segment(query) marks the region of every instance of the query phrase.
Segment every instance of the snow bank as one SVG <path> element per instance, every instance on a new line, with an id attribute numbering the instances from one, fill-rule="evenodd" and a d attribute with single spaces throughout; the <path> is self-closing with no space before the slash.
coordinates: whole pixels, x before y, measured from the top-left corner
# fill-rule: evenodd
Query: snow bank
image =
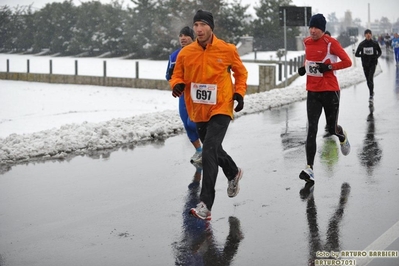
<path id="1" fill-rule="evenodd" d="M 184 130 L 177 110 L 164 111 L 160 112 L 143 114 L 127 118 L 121 118 L 99 123 L 93 123 L 67 124 L 55 129 L 41 131 L 30 134 L 12 134 L 4 138 L 0 138 L 0 164 L 12 164 L 34 160 L 63 159 L 70 155 L 79 154 L 85 154 L 91 151 L 104 150 L 121 147 L 125 145 L 133 145 L 154 140 L 165 139 L 180 133 Z M 244 110 L 236 114 L 236 118 L 248 114 L 260 112 L 306 99 L 305 77 L 299 77 L 302 84 L 281 89 L 276 89 L 261 93 L 248 95 L 245 98 L 245 105 Z M 342 89 L 366 80 L 359 61 L 356 66 L 336 72 Z M 378 68 L 376 74 L 380 73 L 382 69 Z"/>

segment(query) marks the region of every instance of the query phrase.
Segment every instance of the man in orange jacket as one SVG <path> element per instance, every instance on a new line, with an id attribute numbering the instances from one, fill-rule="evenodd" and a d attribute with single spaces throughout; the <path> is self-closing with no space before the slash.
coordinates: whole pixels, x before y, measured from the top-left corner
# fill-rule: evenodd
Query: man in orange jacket
<path id="1" fill-rule="evenodd" d="M 244 108 L 244 96 L 246 92 L 248 73 L 240 58 L 235 46 L 217 38 L 213 32 L 214 22 L 212 12 L 198 10 L 193 19 L 193 28 L 197 36 L 197 40 L 180 51 L 170 83 L 173 97 L 179 97 L 183 94 L 185 99 L 187 110 L 191 120 L 196 123 L 198 133 L 203 145 L 202 159 L 203 169 L 203 174 L 200 203 L 189 211 L 196 217 L 205 220 L 211 220 L 211 210 L 215 197 L 215 185 L 218 173 L 218 167 L 221 167 L 228 181 L 227 195 L 234 198 L 239 192 L 239 182 L 244 172 L 238 167 L 230 156 L 223 150 L 222 143 L 230 122 L 233 118 L 233 108 L 237 113 Z M 233 73 L 235 85 L 232 81 L 231 72 Z M 234 109 L 234 101 L 239 102 Z"/>

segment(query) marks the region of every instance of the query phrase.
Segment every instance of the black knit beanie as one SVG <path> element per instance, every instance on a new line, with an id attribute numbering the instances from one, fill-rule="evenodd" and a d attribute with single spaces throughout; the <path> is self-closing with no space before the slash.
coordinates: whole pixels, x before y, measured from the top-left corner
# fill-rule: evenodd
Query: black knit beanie
<path id="1" fill-rule="evenodd" d="M 309 23 L 309 28 L 311 27 L 315 27 L 325 32 L 326 25 L 326 21 L 325 17 L 321 14 L 316 14 L 312 16 Z"/>
<path id="2" fill-rule="evenodd" d="M 214 26 L 214 21 L 212 13 L 208 11 L 198 10 L 193 19 L 193 23 L 199 21 L 203 22 L 207 24 L 211 27 L 211 28 L 213 32 Z"/>
<path id="3" fill-rule="evenodd" d="M 364 35 L 369 34 L 367 33 L 372 34 L 371 30 L 370 29 L 366 29 L 364 33 Z"/>
<path id="4" fill-rule="evenodd" d="M 182 28 L 179 34 L 179 35 L 184 34 L 182 35 L 190 36 L 193 41 L 194 39 L 194 33 L 193 29 L 189 28 L 191 27 L 185 26 L 186 27 Z"/>

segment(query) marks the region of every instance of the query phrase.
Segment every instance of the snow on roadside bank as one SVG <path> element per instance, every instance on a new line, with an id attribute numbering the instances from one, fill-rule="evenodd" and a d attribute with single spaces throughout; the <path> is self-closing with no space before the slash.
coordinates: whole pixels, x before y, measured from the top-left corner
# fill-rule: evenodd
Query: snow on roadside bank
<path id="1" fill-rule="evenodd" d="M 136 144 L 154 140 L 164 139 L 180 133 L 184 130 L 177 110 L 172 110 L 139 115 L 127 118 L 121 118 L 99 123 L 93 123 L 67 124 L 60 127 L 28 134 L 12 134 L 4 138 L 0 138 L 0 164 L 12 164 L 34 160 L 65 159 L 68 155 L 85 154 L 89 152 L 116 148 L 125 145 Z M 236 119 L 242 115 L 251 114 L 286 105 L 306 98 L 306 92 L 304 84 L 302 84 L 246 96 L 244 110 L 236 114 Z M 364 76 L 361 67 L 357 62 L 358 66 L 336 72 L 342 89 L 364 81 Z M 382 69 L 378 68 L 376 74 L 380 73 Z M 304 76 L 299 78 L 305 83 Z"/>

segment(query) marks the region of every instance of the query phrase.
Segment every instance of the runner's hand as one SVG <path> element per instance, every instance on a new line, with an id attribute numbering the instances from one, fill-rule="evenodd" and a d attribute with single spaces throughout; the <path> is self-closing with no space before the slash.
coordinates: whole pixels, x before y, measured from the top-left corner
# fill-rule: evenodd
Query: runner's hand
<path id="1" fill-rule="evenodd" d="M 176 97 L 180 97 L 182 94 L 184 90 L 185 86 L 185 84 L 184 83 L 180 83 L 175 85 L 172 92 L 172 96 L 176 98 Z"/>
<path id="2" fill-rule="evenodd" d="M 301 77 L 302 76 L 306 74 L 306 70 L 304 66 L 303 66 L 299 68 L 298 69 L 298 73 Z"/>
<path id="3" fill-rule="evenodd" d="M 317 63 L 317 64 L 319 67 L 319 71 L 320 73 L 324 73 L 328 71 L 332 70 L 332 65 L 321 63 Z"/>
<path id="4" fill-rule="evenodd" d="M 234 93 L 233 98 L 233 100 L 237 101 L 238 103 L 234 110 L 234 111 L 238 112 L 242 110 L 244 106 L 244 101 L 242 96 L 238 93 Z"/>

